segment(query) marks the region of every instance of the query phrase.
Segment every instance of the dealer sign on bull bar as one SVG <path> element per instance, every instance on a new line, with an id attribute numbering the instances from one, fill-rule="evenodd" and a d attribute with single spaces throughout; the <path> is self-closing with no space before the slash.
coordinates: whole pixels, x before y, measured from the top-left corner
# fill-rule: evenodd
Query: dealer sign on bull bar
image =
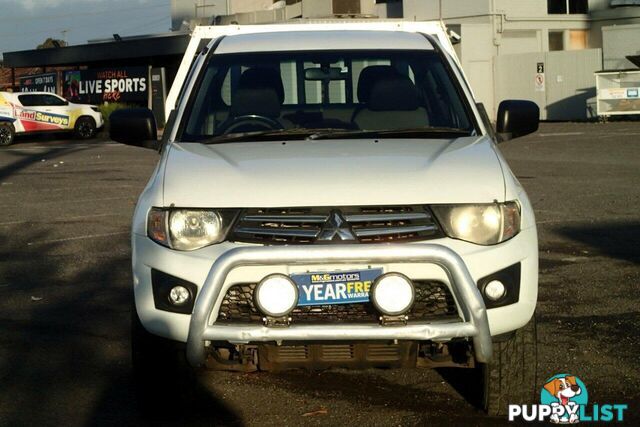
<path id="1" fill-rule="evenodd" d="M 372 285 L 376 278 L 382 274 L 382 269 L 364 269 L 366 270 L 352 271 L 329 272 L 294 274 L 291 277 L 298 287 L 299 293 L 298 306 L 312 305 L 364 303 L 369 301 L 369 293 Z"/>
<path id="2" fill-rule="evenodd" d="M 119 67 L 118 68 L 83 70 L 65 72 L 63 86 L 64 97 L 70 101 L 78 103 L 99 104 L 105 102 L 146 102 L 148 90 L 148 67 Z"/>

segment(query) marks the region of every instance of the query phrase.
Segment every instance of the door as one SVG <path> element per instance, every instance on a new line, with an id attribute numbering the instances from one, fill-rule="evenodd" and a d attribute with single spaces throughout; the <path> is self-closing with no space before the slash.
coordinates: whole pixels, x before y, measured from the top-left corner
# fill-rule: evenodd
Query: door
<path id="1" fill-rule="evenodd" d="M 69 111 L 69 103 L 64 99 L 55 95 L 42 94 L 42 103 L 41 108 L 43 112 L 49 114 L 51 117 L 52 123 L 56 124 L 63 129 L 71 129 L 71 123 Z"/>
<path id="2" fill-rule="evenodd" d="M 46 94 L 22 94 L 17 97 L 23 107 L 17 111 L 17 116 L 26 131 L 66 130 L 70 128 L 70 120 L 67 101 L 54 95 Z"/>

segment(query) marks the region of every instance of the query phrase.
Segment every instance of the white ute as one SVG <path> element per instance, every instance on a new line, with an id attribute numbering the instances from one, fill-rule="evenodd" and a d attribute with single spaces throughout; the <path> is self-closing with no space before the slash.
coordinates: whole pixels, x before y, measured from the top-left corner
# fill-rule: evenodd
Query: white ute
<path id="1" fill-rule="evenodd" d="M 491 414 L 504 414 L 509 403 L 526 403 L 534 397 L 536 360 L 535 310 L 538 286 L 538 247 L 534 215 L 527 196 L 498 150 L 497 142 L 537 131 L 539 110 L 529 101 L 504 101 L 499 107 L 495 134 L 481 104 L 476 104 L 443 27 L 436 23 L 346 23 L 197 27 L 167 101 L 168 123 L 161 142 L 157 141 L 153 114 L 147 109 L 119 110 L 111 116 L 111 138 L 122 143 L 160 150 L 160 160 L 136 207 L 132 228 L 134 304 L 132 338 L 134 367 L 141 393 L 151 393 L 173 376 L 189 375 L 172 365 L 185 356 L 191 366 L 243 371 L 262 370 L 391 367 L 455 367 L 467 375 L 467 388 L 477 390 L 477 404 Z"/>
<path id="2" fill-rule="evenodd" d="M 102 116 L 97 106 L 72 103 L 55 94 L 44 92 L 0 92 L 0 146 L 10 146 L 14 141 L 15 134 L 73 131 L 77 138 L 86 139 L 94 137 L 97 130 L 103 127 L 104 123 Z"/>

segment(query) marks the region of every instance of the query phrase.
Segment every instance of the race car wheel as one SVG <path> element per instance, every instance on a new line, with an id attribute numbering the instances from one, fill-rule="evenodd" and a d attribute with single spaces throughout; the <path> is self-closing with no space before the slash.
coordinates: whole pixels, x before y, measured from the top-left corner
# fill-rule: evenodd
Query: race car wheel
<path id="1" fill-rule="evenodd" d="M 8 146 L 12 144 L 15 136 L 15 132 L 12 124 L 8 123 L 0 123 L 0 146 Z"/>
<path id="2" fill-rule="evenodd" d="M 143 410 L 150 410 L 168 405 L 178 405 L 188 403 L 189 396 L 193 393 L 196 376 L 196 372 L 187 364 L 184 344 L 159 337 L 148 332 L 141 322 L 133 303 L 131 318 L 131 350 L 134 388 L 137 400 Z"/>
<path id="3" fill-rule="evenodd" d="M 487 364 L 480 364 L 475 369 L 482 384 L 482 398 L 481 405 L 488 414 L 494 416 L 501 416 L 507 414 L 508 404 L 530 404 L 535 402 L 535 397 L 538 392 L 536 380 L 537 358 L 536 344 L 537 343 L 535 313 L 529 323 L 508 338 L 493 343 L 493 357 L 491 362 Z"/>
<path id="4" fill-rule="evenodd" d="M 76 122 L 74 130 L 75 135 L 79 139 L 89 139 L 94 137 L 96 133 L 96 124 L 94 120 L 90 117 L 80 117 Z"/>

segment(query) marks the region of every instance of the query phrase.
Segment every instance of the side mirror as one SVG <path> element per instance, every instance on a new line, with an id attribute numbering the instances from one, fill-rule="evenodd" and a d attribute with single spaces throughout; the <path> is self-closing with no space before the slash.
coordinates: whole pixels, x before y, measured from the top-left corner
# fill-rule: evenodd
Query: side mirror
<path id="1" fill-rule="evenodd" d="M 146 108 L 133 108 L 129 109 L 122 109 L 114 111 L 109 117 L 109 130 L 110 138 L 114 141 L 129 145 L 153 149 L 157 149 L 159 145 L 157 138 L 157 131 L 155 118 L 151 110 Z"/>
<path id="2" fill-rule="evenodd" d="M 538 128 L 539 122 L 539 108 L 535 102 L 524 100 L 506 100 L 501 102 L 498 109 L 496 129 L 502 141 L 513 139 L 535 132 Z"/>

